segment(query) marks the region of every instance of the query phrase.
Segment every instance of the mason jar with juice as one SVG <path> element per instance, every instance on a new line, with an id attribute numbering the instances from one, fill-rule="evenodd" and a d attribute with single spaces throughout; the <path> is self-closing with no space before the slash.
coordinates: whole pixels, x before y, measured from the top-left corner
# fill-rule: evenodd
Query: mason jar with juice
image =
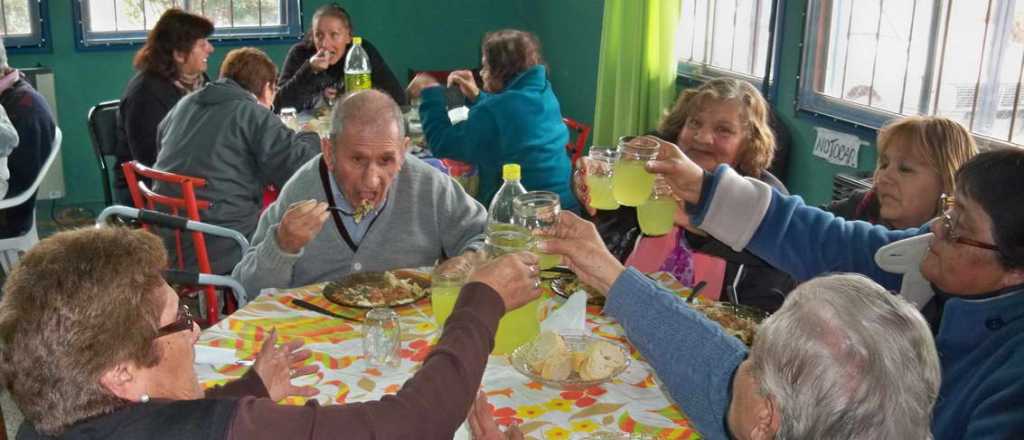
<path id="1" fill-rule="evenodd" d="M 619 156 L 618 150 L 612 148 L 593 146 L 583 161 L 586 172 L 586 183 L 589 193 L 589 206 L 601 210 L 614 210 L 620 207 L 619 202 L 615 199 L 612 187 L 613 169 Z"/>
<path id="2" fill-rule="evenodd" d="M 655 176 L 644 169 L 645 163 L 656 158 L 660 147 L 655 140 L 645 137 L 622 137 L 619 141 L 619 157 L 613 169 L 612 183 L 614 198 L 622 205 L 634 207 L 638 207 L 647 201 L 652 191 Z"/>
<path id="3" fill-rule="evenodd" d="M 679 206 L 673 195 L 670 187 L 662 175 L 657 175 L 654 185 L 648 200 L 637 208 L 637 216 L 641 231 L 644 235 L 655 236 L 667 234 L 674 225 L 674 215 Z"/>
<path id="4" fill-rule="evenodd" d="M 492 354 L 500 355 L 509 353 L 519 346 L 533 340 L 540 332 L 538 313 L 542 298 L 538 298 L 519 308 L 508 312 L 501 318 L 495 338 L 495 346 Z M 535 240 L 528 230 L 522 227 L 504 227 L 488 231 L 485 243 L 485 251 L 488 258 L 496 258 L 509 253 L 529 251 L 533 248 Z"/>

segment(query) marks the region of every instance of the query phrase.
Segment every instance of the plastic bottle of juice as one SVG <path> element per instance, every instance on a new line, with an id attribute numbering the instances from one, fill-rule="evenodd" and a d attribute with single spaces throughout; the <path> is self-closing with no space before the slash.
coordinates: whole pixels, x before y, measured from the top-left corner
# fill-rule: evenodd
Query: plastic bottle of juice
<path id="1" fill-rule="evenodd" d="M 362 37 L 352 37 L 353 46 L 349 50 L 346 56 L 344 74 L 345 92 L 348 93 L 372 88 L 371 73 L 371 67 L 368 55 L 361 45 L 362 41 Z"/>
<path id="2" fill-rule="evenodd" d="M 521 167 L 517 164 L 505 164 L 502 169 L 503 184 L 493 198 L 488 211 L 488 223 L 487 232 L 506 230 L 525 230 L 514 225 L 514 210 L 513 203 L 516 196 L 527 193 L 520 181 L 521 177 Z"/>
<path id="3" fill-rule="evenodd" d="M 488 241 L 498 246 L 488 246 L 488 249 L 501 248 L 511 251 L 520 248 L 528 251 L 530 244 L 526 239 L 521 243 L 516 242 L 516 233 L 524 234 L 528 237 L 529 232 L 525 227 L 514 225 L 514 213 L 513 202 L 516 196 L 527 192 L 520 182 L 521 170 L 519 164 L 505 164 L 502 170 L 503 184 L 492 200 L 488 211 L 489 217 L 487 229 Z M 500 321 L 495 340 L 494 354 L 507 354 L 519 346 L 533 340 L 539 333 L 539 321 L 537 314 L 541 299 L 539 298 L 524 306 L 505 314 Z"/>

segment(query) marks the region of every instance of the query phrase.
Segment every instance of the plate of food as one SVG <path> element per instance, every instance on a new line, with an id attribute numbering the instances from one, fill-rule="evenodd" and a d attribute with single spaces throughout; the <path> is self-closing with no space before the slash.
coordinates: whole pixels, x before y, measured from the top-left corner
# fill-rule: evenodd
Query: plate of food
<path id="1" fill-rule="evenodd" d="M 582 282 L 574 275 L 570 275 L 553 279 L 550 284 L 553 292 L 562 297 L 567 298 L 577 291 L 583 289 L 587 294 L 587 303 L 593 305 L 603 306 L 605 302 L 605 297 L 597 289 Z"/>
<path id="2" fill-rule="evenodd" d="M 705 314 L 710 319 L 716 322 L 724 328 L 726 332 L 736 337 L 749 347 L 752 343 L 757 329 L 757 325 L 767 317 L 767 313 L 753 307 L 724 302 L 713 302 L 711 303 L 692 303 L 691 306 Z"/>
<path id="3" fill-rule="evenodd" d="M 560 334 L 545 330 L 534 340 L 515 349 L 509 356 L 510 363 L 517 371 L 535 381 L 551 387 L 565 389 L 581 389 L 607 382 L 625 371 L 630 363 L 628 350 L 620 344 L 601 338 L 579 334 Z"/>
<path id="4" fill-rule="evenodd" d="M 324 296 L 329 300 L 339 305 L 364 308 L 401 306 L 418 301 L 429 293 L 430 279 L 428 274 L 413 270 L 394 270 L 381 272 L 364 272 L 351 274 L 339 280 L 328 283 L 323 290 Z"/>

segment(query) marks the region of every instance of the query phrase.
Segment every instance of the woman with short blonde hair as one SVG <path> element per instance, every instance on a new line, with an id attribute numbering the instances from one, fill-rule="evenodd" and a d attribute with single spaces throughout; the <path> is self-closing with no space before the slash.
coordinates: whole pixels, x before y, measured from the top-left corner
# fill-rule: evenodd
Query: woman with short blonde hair
<path id="1" fill-rule="evenodd" d="M 862 220 L 897 228 L 918 227 L 940 214 L 943 208 L 940 202 L 940 195 L 955 193 L 955 172 L 979 151 L 969 131 L 958 123 L 948 118 L 936 116 L 911 116 L 892 121 L 880 130 L 878 136 L 878 157 L 872 189 L 856 192 L 848 198 L 832 203 L 828 209 L 837 215 L 852 220 Z"/>

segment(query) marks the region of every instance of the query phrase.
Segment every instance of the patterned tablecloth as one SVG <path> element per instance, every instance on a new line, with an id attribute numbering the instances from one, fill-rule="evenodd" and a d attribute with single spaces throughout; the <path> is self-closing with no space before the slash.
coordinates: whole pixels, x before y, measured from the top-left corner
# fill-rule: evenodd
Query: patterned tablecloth
<path id="1" fill-rule="evenodd" d="M 201 334 L 198 345 L 234 350 L 237 359 L 251 359 L 273 327 L 277 328 L 280 342 L 300 337 L 313 352 L 311 361 L 320 365 L 320 374 L 297 380 L 301 384 L 314 384 L 320 391 L 317 400 L 322 404 L 354 402 L 378 399 L 385 394 L 393 394 L 418 368 L 433 346 L 439 333 L 433 319 L 429 297 L 413 305 L 397 308 L 402 326 L 401 364 L 397 369 L 369 368 L 362 358 L 361 331 L 359 323 L 328 317 L 291 305 L 291 298 L 301 298 L 333 311 L 351 315 L 362 311 L 334 305 L 321 295 L 322 283 L 262 296 Z M 503 356 L 491 356 L 483 380 L 483 389 L 494 406 L 493 412 L 500 425 L 518 423 L 529 439 L 582 439 L 599 432 L 630 433 L 636 438 L 700 439 L 677 406 L 670 402 L 655 378 L 651 368 L 628 342 L 620 325 L 591 305 L 587 312 L 587 327 L 593 334 L 620 342 L 630 348 L 634 359 L 626 372 L 610 382 L 583 390 L 569 391 L 543 386 L 518 373 Z M 248 367 L 240 365 L 216 365 L 196 364 L 201 383 L 207 387 L 239 377 Z M 685 290 L 669 274 L 656 274 L 655 278 L 678 293 Z M 563 299 L 547 292 L 546 312 L 562 303 Z M 303 404 L 305 399 L 288 397 L 283 404 Z"/>

